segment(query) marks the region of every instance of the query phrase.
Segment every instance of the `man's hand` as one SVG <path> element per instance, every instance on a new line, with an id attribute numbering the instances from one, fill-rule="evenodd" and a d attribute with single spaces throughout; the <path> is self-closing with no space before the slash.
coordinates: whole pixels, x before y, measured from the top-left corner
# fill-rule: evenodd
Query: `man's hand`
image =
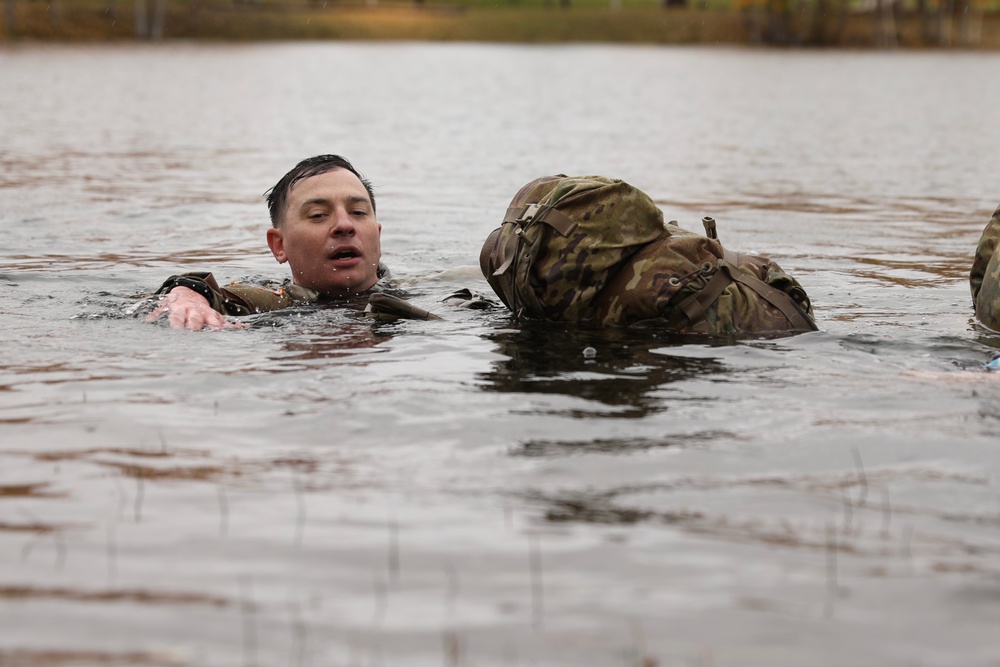
<path id="1" fill-rule="evenodd" d="M 187 287 L 178 286 L 162 297 L 158 305 L 146 318 L 146 322 L 153 322 L 166 313 L 170 327 L 174 329 L 186 329 L 196 331 L 206 328 L 215 329 L 234 329 L 247 328 L 247 324 L 230 321 L 223 315 L 212 309 L 207 299 L 197 292 Z"/>

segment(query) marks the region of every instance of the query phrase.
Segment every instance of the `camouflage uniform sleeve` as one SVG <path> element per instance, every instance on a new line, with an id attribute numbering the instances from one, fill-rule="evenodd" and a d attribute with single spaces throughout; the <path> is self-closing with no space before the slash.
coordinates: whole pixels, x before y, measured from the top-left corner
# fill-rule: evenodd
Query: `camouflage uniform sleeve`
<path id="1" fill-rule="evenodd" d="M 970 284 L 973 301 L 977 301 L 982 287 L 987 268 L 1000 240 L 1000 208 L 999 206 L 986 226 L 979 241 L 970 274 Z"/>
<path id="2" fill-rule="evenodd" d="M 231 316 L 240 316 L 282 309 L 301 301 L 315 300 L 315 294 L 291 294 L 285 289 L 274 291 L 259 287 L 247 285 L 232 284 L 224 288 L 219 286 L 211 272 L 196 272 L 170 276 L 155 293 L 166 294 L 175 287 L 182 286 L 194 290 L 206 298 L 213 309 L 220 313 Z M 302 288 L 298 288 L 302 292 L 307 291 Z"/>

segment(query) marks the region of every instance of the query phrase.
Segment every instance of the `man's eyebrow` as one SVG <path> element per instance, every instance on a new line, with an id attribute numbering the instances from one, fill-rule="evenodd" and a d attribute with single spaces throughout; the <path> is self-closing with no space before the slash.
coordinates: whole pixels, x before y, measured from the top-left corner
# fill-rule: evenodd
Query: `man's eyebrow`
<path id="1" fill-rule="evenodd" d="M 332 201 L 328 198 L 322 197 L 318 197 L 305 200 L 300 204 L 299 209 L 301 210 L 311 205 L 332 206 Z M 361 195 L 351 195 L 346 198 L 346 203 L 350 205 L 362 203 L 370 207 L 371 205 L 369 198 Z"/>
<path id="2" fill-rule="evenodd" d="M 347 202 L 350 204 L 355 204 L 362 203 L 366 205 L 371 206 L 370 200 L 367 196 L 353 195 L 348 197 Z"/>
<path id="3" fill-rule="evenodd" d="M 300 210 L 312 205 L 321 205 L 328 206 L 332 203 L 329 199 L 325 198 L 313 198 L 311 199 L 305 200 L 300 204 L 299 208 Z"/>

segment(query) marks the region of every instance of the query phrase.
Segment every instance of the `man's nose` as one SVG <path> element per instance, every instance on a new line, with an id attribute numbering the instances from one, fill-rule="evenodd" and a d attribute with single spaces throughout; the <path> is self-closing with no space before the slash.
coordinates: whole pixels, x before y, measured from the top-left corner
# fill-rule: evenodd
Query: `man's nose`
<path id="1" fill-rule="evenodd" d="M 335 235 L 341 235 L 346 234 L 351 235 L 355 235 L 355 227 L 354 220 L 347 211 L 338 211 L 335 215 L 334 224 L 331 229 L 331 233 Z"/>

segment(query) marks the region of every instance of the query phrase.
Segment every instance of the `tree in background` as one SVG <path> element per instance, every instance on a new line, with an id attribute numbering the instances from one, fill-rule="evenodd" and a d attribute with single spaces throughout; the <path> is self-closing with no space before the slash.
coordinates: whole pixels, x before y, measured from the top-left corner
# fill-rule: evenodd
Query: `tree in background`
<path id="1" fill-rule="evenodd" d="M 5 16 L 5 28 L 7 35 L 13 35 L 16 31 L 15 8 L 15 0 L 6 0 L 5 5 L 4 18 Z"/>
<path id="2" fill-rule="evenodd" d="M 134 11 L 135 31 L 137 38 L 158 40 L 163 38 L 165 29 L 166 8 L 167 0 L 134 0 Z"/>
<path id="3" fill-rule="evenodd" d="M 146 0 L 134 0 L 134 12 L 135 32 L 137 37 L 144 38 L 148 36 L 148 26 Z"/>
<path id="4" fill-rule="evenodd" d="M 867 43 L 883 48 L 920 45 L 949 47 L 978 45 L 982 40 L 982 26 L 987 0 L 862 0 L 734 0 L 734 7 L 741 12 L 750 42 L 759 44 L 828 46 L 843 44 L 845 39 L 853 39 L 855 44 Z M 910 33 L 905 28 L 912 25 L 916 32 Z M 853 26 L 851 30 L 846 28 L 849 19 Z"/>
<path id="5" fill-rule="evenodd" d="M 875 25 L 875 44 L 880 47 L 887 48 L 893 48 L 898 46 L 901 40 L 900 23 L 904 17 L 902 4 L 901 0 L 877 0 L 874 17 Z"/>
<path id="6" fill-rule="evenodd" d="M 980 0 L 917 0 L 916 9 L 920 23 L 920 38 L 925 45 L 950 46 L 956 45 L 972 46 L 980 43 L 982 36 L 982 24 L 986 1 Z"/>

